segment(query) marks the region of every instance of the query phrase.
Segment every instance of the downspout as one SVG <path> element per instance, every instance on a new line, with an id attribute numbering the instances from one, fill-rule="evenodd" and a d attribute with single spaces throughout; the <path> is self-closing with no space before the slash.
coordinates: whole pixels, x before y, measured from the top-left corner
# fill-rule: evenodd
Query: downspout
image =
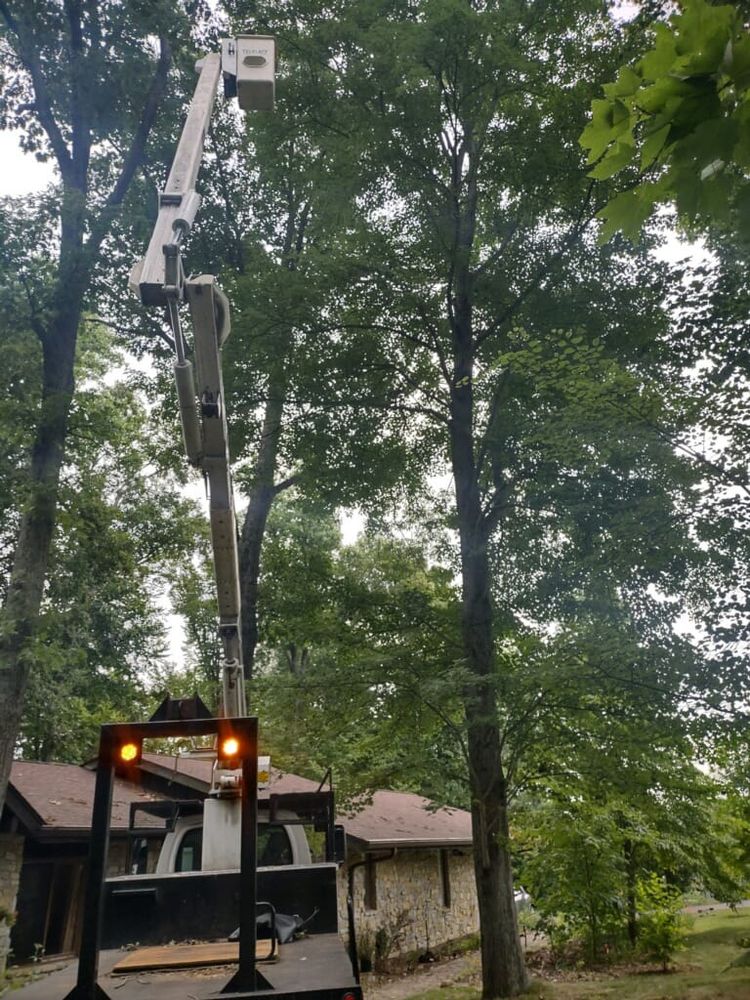
<path id="1" fill-rule="evenodd" d="M 354 976 L 356 983 L 360 984 L 360 971 L 356 939 L 353 902 L 354 884 L 354 873 L 356 869 L 365 865 L 369 860 L 376 864 L 380 862 L 393 859 L 397 852 L 397 848 L 391 848 L 389 854 L 376 857 L 364 857 L 361 861 L 355 862 L 347 867 L 347 905 L 349 952 Z"/>

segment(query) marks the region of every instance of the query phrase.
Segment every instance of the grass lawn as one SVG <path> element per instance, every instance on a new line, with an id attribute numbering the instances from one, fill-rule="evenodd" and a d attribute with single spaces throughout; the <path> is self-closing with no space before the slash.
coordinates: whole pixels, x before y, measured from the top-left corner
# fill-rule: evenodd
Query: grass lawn
<path id="1" fill-rule="evenodd" d="M 536 978 L 526 997 L 530 1000 L 658 1000 L 750 1000 L 750 967 L 721 971 L 743 952 L 736 942 L 738 938 L 750 937 L 750 907 L 734 913 L 723 911 L 694 917 L 686 948 L 677 956 L 676 971 L 665 974 L 650 972 L 617 975 L 617 969 L 609 973 L 581 973 L 585 978 L 577 979 L 575 973 L 564 974 L 556 981 Z M 442 988 L 418 995 L 420 1000 L 475 1000 L 479 995 L 475 989 L 461 988 Z"/>

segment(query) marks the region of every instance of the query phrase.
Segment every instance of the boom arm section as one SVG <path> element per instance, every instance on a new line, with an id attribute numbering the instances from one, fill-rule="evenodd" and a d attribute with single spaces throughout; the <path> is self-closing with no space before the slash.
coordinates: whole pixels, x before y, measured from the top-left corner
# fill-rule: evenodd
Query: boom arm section
<path id="1" fill-rule="evenodd" d="M 219 630 L 224 656 L 222 673 L 224 713 L 230 717 L 246 715 L 245 694 L 240 632 L 240 593 L 237 531 L 230 464 L 227 423 L 220 354 L 220 347 L 229 332 L 228 302 L 211 275 L 203 275 L 186 282 L 185 288 L 193 325 L 198 395 L 198 411 L 201 433 L 201 447 L 197 464 L 207 478 L 210 503 L 210 523 L 219 615 Z"/>
<path id="2" fill-rule="evenodd" d="M 195 187 L 219 80 L 223 72 L 227 92 L 236 93 L 244 110 L 273 108 L 275 54 L 274 40 L 267 36 L 243 36 L 223 42 L 222 54 L 209 54 L 199 63 L 200 75 L 164 190 L 159 195 L 159 212 L 144 260 L 138 262 L 131 273 L 131 284 L 144 305 L 166 307 L 175 347 L 174 371 L 185 450 L 189 462 L 202 471 L 208 485 L 213 556 L 219 611 L 219 634 L 223 648 L 223 714 L 232 718 L 246 715 L 240 622 L 240 594 L 238 548 L 220 350 L 230 331 L 228 302 L 211 274 L 185 279 L 180 246 L 192 226 L 202 200 Z M 188 302 L 194 334 L 194 368 L 183 333 L 179 308 L 183 301 Z"/>

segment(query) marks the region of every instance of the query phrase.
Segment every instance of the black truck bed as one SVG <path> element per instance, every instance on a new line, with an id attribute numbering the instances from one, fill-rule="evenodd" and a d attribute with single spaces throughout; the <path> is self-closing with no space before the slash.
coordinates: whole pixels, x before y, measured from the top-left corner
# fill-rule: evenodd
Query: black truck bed
<path id="1" fill-rule="evenodd" d="M 240 871 L 218 871 L 143 875 L 109 878 L 104 884 L 104 914 L 100 945 L 105 949 L 119 948 L 137 943 L 143 946 L 167 944 L 171 941 L 226 939 L 239 923 L 241 880 Z M 301 866 L 292 865 L 257 869 L 257 899 L 272 904 L 278 913 L 297 914 L 304 918 L 312 917 L 308 926 L 311 933 L 318 935 L 338 931 L 336 865 L 331 862 Z"/>

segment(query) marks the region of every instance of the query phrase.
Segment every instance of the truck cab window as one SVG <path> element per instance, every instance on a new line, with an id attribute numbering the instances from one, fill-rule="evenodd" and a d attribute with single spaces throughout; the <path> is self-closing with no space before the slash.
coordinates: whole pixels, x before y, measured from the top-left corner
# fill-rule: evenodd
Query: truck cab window
<path id="1" fill-rule="evenodd" d="M 201 867 L 202 841 L 202 827 L 197 827 L 186 832 L 182 839 L 177 853 L 175 871 L 180 872 L 199 871 Z"/>
<path id="2" fill-rule="evenodd" d="M 144 838 L 138 838 L 132 845 L 131 849 L 130 870 L 130 875 L 143 874 L 148 871 L 148 841 Z"/>
<path id="3" fill-rule="evenodd" d="M 260 824 L 258 830 L 257 864 L 264 867 L 291 865 L 293 861 L 291 846 L 287 832 L 283 826 L 272 824 Z"/>

